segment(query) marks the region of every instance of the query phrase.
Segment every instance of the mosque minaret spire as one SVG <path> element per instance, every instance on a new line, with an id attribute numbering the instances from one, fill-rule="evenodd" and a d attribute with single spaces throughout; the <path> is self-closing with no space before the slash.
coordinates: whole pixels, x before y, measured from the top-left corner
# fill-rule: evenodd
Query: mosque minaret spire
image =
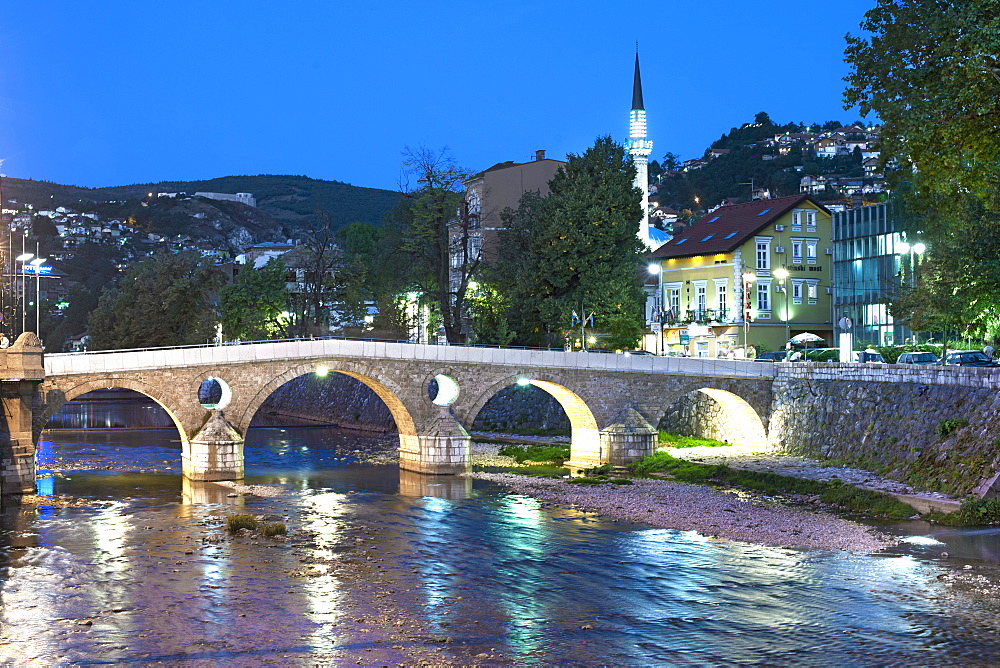
<path id="1" fill-rule="evenodd" d="M 635 187 L 639 188 L 642 194 L 642 217 L 640 223 L 639 237 L 651 250 L 656 245 L 651 242 L 649 224 L 649 203 L 648 160 L 652 150 L 652 141 L 647 138 L 647 132 L 646 113 L 644 107 L 640 71 L 638 49 L 638 45 L 636 50 L 632 99 L 632 105 L 630 113 L 628 147 L 636 170 Z"/>

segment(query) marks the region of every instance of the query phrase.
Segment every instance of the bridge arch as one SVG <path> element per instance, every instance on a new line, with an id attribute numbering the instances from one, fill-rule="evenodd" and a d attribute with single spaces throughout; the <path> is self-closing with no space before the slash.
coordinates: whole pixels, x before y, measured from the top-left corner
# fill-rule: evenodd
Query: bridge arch
<path id="1" fill-rule="evenodd" d="M 244 405 L 240 414 L 232 416 L 234 425 L 241 433 L 245 433 L 253 417 L 269 396 L 284 384 L 301 376 L 316 373 L 320 366 L 324 373 L 339 373 L 355 379 L 367 386 L 384 402 L 395 422 L 399 436 L 401 449 L 417 447 L 418 430 L 412 412 L 400 397 L 402 393 L 398 387 L 375 378 L 369 373 L 350 368 L 354 365 L 332 362 L 324 364 L 308 363 L 295 365 L 270 380 L 258 388 Z"/>
<path id="2" fill-rule="evenodd" d="M 765 447 L 767 443 L 767 434 L 764 420 L 748 400 L 730 389 L 707 387 L 691 388 L 664 409 L 659 425 L 664 430 L 733 444 Z"/>
<path id="3" fill-rule="evenodd" d="M 594 413 L 582 397 L 564 384 L 524 374 L 510 374 L 493 383 L 479 393 L 468 406 L 466 423 L 471 425 L 487 402 L 503 389 L 518 384 L 527 384 L 539 388 L 555 398 L 566 414 L 571 426 L 571 439 L 570 462 L 595 462 L 600 463 L 601 451 L 599 426 Z"/>
<path id="4" fill-rule="evenodd" d="M 148 397 L 158 404 L 170 418 L 179 435 L 182 446 L 185 451 L 189 446 L 189 436 L 180 417 L 172 407 L 172 401 L 163 395 L 161 391 L 149 384 L 137 379 L 125 378 L 111 378 L 98 381 L 93 380 L 55 389 L 50 389 L 45 393 L 44 406 L 38 428 L 39 433 L 54 415 L 60 411 L 66 403 L 92 391 L 116 389 L 127 389 Z"/>

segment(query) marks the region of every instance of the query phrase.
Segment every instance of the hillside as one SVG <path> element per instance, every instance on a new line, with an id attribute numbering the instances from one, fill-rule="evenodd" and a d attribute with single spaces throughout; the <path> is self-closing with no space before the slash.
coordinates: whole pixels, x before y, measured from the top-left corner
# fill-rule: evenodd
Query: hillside
<path id="1" fill-rule="evenodd" d="M 256 198 L 258 209 L 285 227 L 285 236 L 297 236 L 293 233 L 301 227 L 311 227 L 322 213 L 328 214 L 335 229 L 355 221 L 379 224 L 387 211 L 394 207 L 399 198 L 399 192 L 354 186 L 344 183 L 291 175 L 260 175 L 256 176 L 231 176 L 202 181 L 166 182 L 97 188 L 88 188 L 7 177 L 3 181 L 4 201 L 14 200 L 53 208 L 60 206 L 80 210 L 91 204 L 110 201 L 139 200 L 151 193 L 168 192 L 215 192 L 226 193 L 249 192 Z"/>
<path id="2" fill-rule="evenodd" d="M 811 124 L 794 123 L 778 124 L 762 111 L 753 121 L 731 129 L 708 147 L 702 156 L 681 162 L 676 155 L 668 153 L 661 164 L 654 160 L 650 165 L 651 180 L 657 190 L 653 198 L 662 206 L 694 212 L 703 211 L 728 200 L 747 201 L 751 196 L 751 188 L 758 191 L 766 190 L 772 198 L 793 195 L 803 191 L 803 176 L 818 180 L 808 191 L 817 199 L 832 202 L 849 200 L 855 192 L 862 193 L 866 199 L 878 199 L 882 190 L 882 175 L 865 169 L 865 161 L 877 155 L 877 130 L 862 132 L 858 138 L 846 130 L 839 121 Z"/>

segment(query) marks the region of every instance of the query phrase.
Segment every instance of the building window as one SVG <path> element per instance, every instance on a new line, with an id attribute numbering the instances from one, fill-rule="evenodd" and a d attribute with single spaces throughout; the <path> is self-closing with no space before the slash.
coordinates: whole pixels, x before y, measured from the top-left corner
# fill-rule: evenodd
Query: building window
<path id="1" fill-rule="evenodd" d="M 716 306 L 720 319 L 727 318 L 728 309 L 727 286 L 725 281 L 716 280 Z"/>
<path id="2" fill-rule="evenodd" d="M 707 281 L 698 281 L 694 283 L 696 298 L 697 319 L 702 319 L 707 308 Z"/>
<path id="3" fill-rule="evenodd" d="M 769 254 L 770 241 L 758 241 L 756 243 L 756 258 L 757 262 L 756 267 L 759 270 L 770 270 L 770 252 Z"/>
<path id="4" fill-rule="evenodd" d="M 814 210 L 808 210 L 806 213 L 806 224 L 810 231 L 815 232 L 817 222 L 816 211 Z"/>
<path id="5" fill-rule="evenodd" d="M 680 314 L 680 300 L 681 288 L 680 284 L 675 284 L 666 287 L 666 295 L 667 307 L 669 316 L 676 319 Z"/>
<path id="6" fill-rule="evenodd" d="M 805 239 L 807 263 L 810 264 L 816 264 L 817 256 L 818 239 Z"/>
<path id="7" fill-rule="evenodd" d="M 801 211 L 792 211 L 792 225 L 801 225 Z"/>
<path id="8" fill-rule="evenodd" d="M 794 304 L 802 304 L 802 292 L 803 284 L 802 280 L 792 280 L 792 299 Z"/>
<path id="9" fill-rule="evenodd" d="M 801 263 L 803 255 L 803 239 L 791 239 L 792 259 L 793 263 Z"/>
<path id="10" fill-rule="evenodd" d="M 757 286 L 757 310 L 759 315 L 762 312 L 770 312 L 771 308 L 770 303 L 770 282 L 758 281 Z"/>
<path id="11" fill-rule="evenodd" d="M 809 304 L 817 304 L 818 294 L 818 280 L 807 280 L 807 296 Z"/>

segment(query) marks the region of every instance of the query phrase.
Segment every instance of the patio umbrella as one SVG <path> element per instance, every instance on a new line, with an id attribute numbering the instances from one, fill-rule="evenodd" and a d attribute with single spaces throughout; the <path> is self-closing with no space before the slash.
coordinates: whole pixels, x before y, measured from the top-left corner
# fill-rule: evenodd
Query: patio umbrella
<path id="1" fill-rule="evenodd" d="M 821 337 L 814 334 L 808 332 L 804 332 L 796 335 L 790 338 L 789 342 L 796 344 L 809 342 L 822 341 L 826 340 Z"/>

